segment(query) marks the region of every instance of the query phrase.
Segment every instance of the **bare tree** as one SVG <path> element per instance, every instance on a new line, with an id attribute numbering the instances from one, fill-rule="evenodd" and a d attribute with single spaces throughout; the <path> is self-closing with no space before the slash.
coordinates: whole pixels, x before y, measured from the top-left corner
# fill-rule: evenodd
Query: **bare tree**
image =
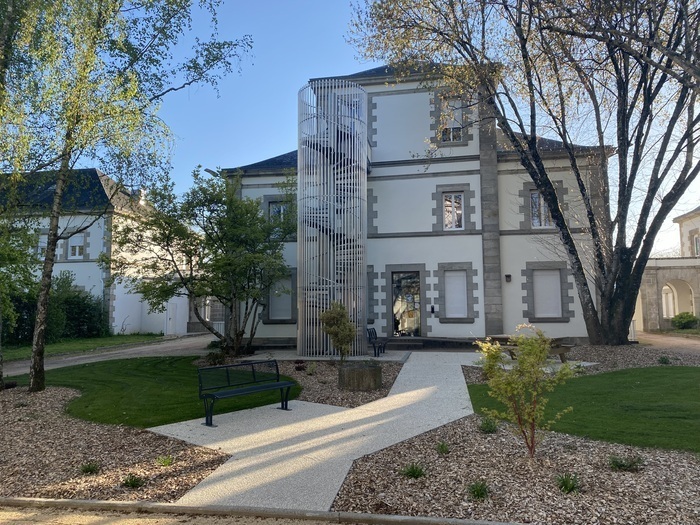
<path id="1" fill-rule="evenodd" d="M 488 118 L 493 117 L 546 202 L 566 253 L 577 289 L 590 341 L 595 344 L 625 344 L 641 280 L 659 228 L 700 170 L 696 150 L 700 120 L 692 74 L 670 56 L 697 49 L 697 16 L 690 19 L 670 10 L 642 10 L 637 3 L 620 3 L 618 12 L 609 12 L 613 25 L 621 26 L 631 17 L 640 42 L 653 41 L 659 45 L 639 45 L 634 53 L 599 32 L 594 39 L 570 17 L 568 32 L 552 30 L 549 20 L 557 15 L 549 4 L 533 0 L 381 0 L 356 6 L 350 38 L 366 57 L 406 68 L 428 63 L 437 64 L 438 79 L 457 93 L 477 93 Z M 579 242 L 568 224 L 542 149 L 542 135 L 556 138 L 567 153 L 577 195 L 585 210 L 586 242 Z"/>

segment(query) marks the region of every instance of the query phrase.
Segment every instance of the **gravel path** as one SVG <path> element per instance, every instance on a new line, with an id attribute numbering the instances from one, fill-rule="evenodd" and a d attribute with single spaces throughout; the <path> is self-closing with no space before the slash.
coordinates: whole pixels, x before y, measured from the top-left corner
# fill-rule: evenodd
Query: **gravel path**
<path id="1" fill-rule="evenodd" d="M 549 432 L 534 461 L 528 460 L 519 442 L 504 426 L 491 435 L 478 432 L 476 416 L 471 416 L 357 460 L 333 504 L 333 510 L 553 524 L 669 524 L 692 525 L 700 523 L 700 455 L 614 445 Z M 23 389 L 12 389 L 0 393 L 0 496 L 26 496 L 157 501 L 174 501 L 228 458 L 221 454 L 137 429 L 88 423 L 65 416 L 62 408 L 78 393 L 65 389 L 52 388 L 43 393 L 30 395 Z M 571 358 L 599 362 L 589 373 L 639 366 L 657 366 L 662 356 L 675 365 L 700 366 L 700 352 L 631 345 L 623 348 L 577 347 L 571 351 Z M 351 407 L 373 400 L 367 396 L 339 392 L 336 387 L 337 370 L 327 363 L 306 364 L 306 370 L 296 370 L 293 362 L 281 363 L 283 373 L 293 376 L 305 386 L 301 399 Z M 642 457 L 644 467 L 638 472 L 614 472 L 607 467 L 608 456 Z M 557 488 L 555 477 L 566 472 L 578 474 L 582 486 L 579 494 L 563 495 Z M 467 486 L 477 481 L 485 481 L 492 492 L 485 501 L 470 500 Z M 398 472 L 410 462 L 419 462 L 426 470 L 426 476 L 411 480 Z M 385 389 L 377 395 L 385 395 L 402 365 L 384 364 Z M 125 488 L 121 483 L 130 473 L 142 478 L 146 483 L 138 489 Z M 93 461 L 100 464 L 100 473 L 93 475 L 82 474 L 79 467 Z M 467 381 L 480 381 L 480 370 L 464 367 Z M 445 455 L 437 452 L 436 445 L 442 441 L 450 449 Z M 171 466 L 162 466 L 164 456 L 174 458 Z"/>

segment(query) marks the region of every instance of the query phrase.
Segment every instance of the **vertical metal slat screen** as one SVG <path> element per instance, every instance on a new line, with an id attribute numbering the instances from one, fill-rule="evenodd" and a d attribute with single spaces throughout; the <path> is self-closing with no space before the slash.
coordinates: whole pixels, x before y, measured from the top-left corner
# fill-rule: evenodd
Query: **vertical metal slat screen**
<path id="1" fill-rule="evenodd" d="M 368 150 L 366 117 L 367 99 L 365 90 L 354 83 L 339 79 L 320 79 L 309 83 L 299 91 L 298 200 L 298 322 L 297 347 L 299 355 L 310 356 L 330 355 L 334 352 L 320 322 L 320 315 L 333 301 L 343 302 L 356 326 L 357 335 L 350 355 L 364 355 L 368 352 L 365 335 L 366 311 L 366 286 L 367 168 Z"/>

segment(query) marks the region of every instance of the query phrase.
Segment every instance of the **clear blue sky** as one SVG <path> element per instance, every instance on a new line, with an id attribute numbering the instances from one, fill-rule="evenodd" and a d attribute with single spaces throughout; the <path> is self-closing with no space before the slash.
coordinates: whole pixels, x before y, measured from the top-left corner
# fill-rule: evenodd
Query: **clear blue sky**
<path id="1" fill-rule="evenodd" d="M 219 11 L 220 38 L 235 39 L 245 34 L 253 35 L 253 53 L 243 60 L 241 74 L 231 74 L 219 84 L 220 97 L 209 87 L 194 88 L 177 93 L 165 100 L 160 114 L 176 136 L 172 177 L 176 184 L 176 192 L 182 192 L 189 189 L 192 169 L 199 164 L 206 168 L 232 168 L 256 162 L 297 149 L 297 93 L 311 78 L 350 74 L 381 65 L 359 61 L 355 50 L 345 41 L 351 16 L 350 0 L 256 0 L 244 2 L 225 0 Z M 668 220 L 657 238 L 656 250 L 664 251 L 679 245 L 678 226 Z M 674 218 L 700 205 L 700 185 L 697 181 L 669 217 Z"/>
<path id="2" fill-rule="evenodd" d="M 350 74 L 380 65 L 375 63 L 361 62 L 355 59 L 355 50 L 344 41 L 352 11 L 348 0 L 263 0 L 242 2 L 226 0 L 219 10 L 220 38 L 233 39 L 249 33 L 253 39 L 252 55 L 243 61 L 241 74 L 232 74 L 219 84 L 220 97 L 209 87 L 194 88 L 174 94 L 165 101 L 160 114 L 176 136 L 172 176 L 179 193 L 189 188 L 191 171 L 198 163 L 207 168 L 232 168 L 256 162 L 297 149 L 297 92 L 312 78 Z"/>

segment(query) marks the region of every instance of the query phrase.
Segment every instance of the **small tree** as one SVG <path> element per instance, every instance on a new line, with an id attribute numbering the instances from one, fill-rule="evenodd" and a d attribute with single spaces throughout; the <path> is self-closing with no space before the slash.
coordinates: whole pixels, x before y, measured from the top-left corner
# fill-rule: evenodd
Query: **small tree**
<path id="1" fill-rule="evenodd" d="M 539 430 L 546 430 L 565 413 L 570 411 L 571 407 L 556 414 L 552 420 L 544 422 L 544 414 L 548 399 L 542 394 L 553 391 L 556 385 L 560 384 L 573 375 L 569 366 L 565 364 L 553 374 L 547 368 L 547 359 L 552 340 L 545 337 L 542 331 L 523 324 L 518 330 L 524 327 L 534 331 L 534 336 L 521 334 L 512 338 L 509 343 L 518 347 L 515 351 L 517 360 L 510 369 L 506 367 L 506 362 L 499 343 L 488 340 L 476 342 L 483 354 L 484 371 L 488 379 L 489 395 L 504 404 L 505 410 L 484 410 L 488 415 L 509 421 L 517 425 L 517 433 L 523 438 L 530 457 L 534 457 L 537 445 L 541 437 Z"/>
<path id="2" fill-rule="evenodd" d="M 356 328 L 350 319 L 346 308 L 341 302 L 333 302 L 330 308 L 322 313 L 320 317 L 323 324 L 323 331 L 330 336 L 332 346 L 339 352 L 342 364 L 350 352 L 350 347 L 355 339 L 356 333 Z"/>
<path id="3" fill-rule="evenodd" d="M 186 296 L 192 300 L 193 312 L 202 325 L 220 340 L 223 351 L 235 355 L 248 353 L 259 322 L 259 313 L 267 301 L 271 287 L 290 274 L 282 253 L 285 240 L 295 231 L 296 221 L 292 212 L 281 216 L 269 215 L 262 208 L 260 200 L 241 197 L 240 179 L 225 180 L 217 174 L 202 175 L 195 169 L 192 188 L 179 198 L 174 194 L 172 184 L 150 193 L 152 205 L 129 221 L 114 227 L 113 240 L 116 255 L 105 263 L 117 278 L 125 281 L 132 290 L 142 294 L 152 310 L 162 311 L 169 300 L 176 296 Z M 228 317 L 225 330 L 219 331 L 201 309 L 200 298 L 214 298 L 224 305 Z M 292 202 L 292 195 L 284 194 L 280 197 Z"/>

